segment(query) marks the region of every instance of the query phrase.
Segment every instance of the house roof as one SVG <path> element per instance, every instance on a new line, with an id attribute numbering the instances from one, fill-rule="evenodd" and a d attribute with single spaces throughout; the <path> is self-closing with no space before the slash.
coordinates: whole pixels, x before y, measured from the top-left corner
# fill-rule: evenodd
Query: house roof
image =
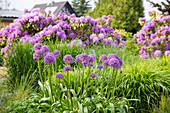
<path id="1" fill-rule="evenodd" d="M 71 6 L 68 1 L 58 2 L 51 1 L 53 2 L 49 3 L 41 4 L 36 4 L 32 9 L 32 10 L 38 8 L 40 8 L 40 10 L 44 10 L 52 8 L 50 9 L 54 11 L 51 13 L 56 14 L 58 14 L 63 7 L 66 6 L 71 14 L 74 13 L 76 14 L 72 7 Z"/>
<path id="2" fill-rule="evenodd" d="M 0 17 L 7 18 L 17 18 L 23 15 L 24 13 L 25 12 L 14 10 L 0 10 Z"/>

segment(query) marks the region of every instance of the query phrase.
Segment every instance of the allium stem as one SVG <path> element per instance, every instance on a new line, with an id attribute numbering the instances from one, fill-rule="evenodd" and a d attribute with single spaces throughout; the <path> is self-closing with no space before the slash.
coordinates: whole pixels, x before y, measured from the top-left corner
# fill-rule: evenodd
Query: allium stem
<path id="1" fill-rule="evenodd" d="M 69 86 L 69 72 L 67 70 L 67 89 L 68 87 L 67 94 L 67 98 L 68 108 L 70 111 L 69 98 L 70 98 L 69 95 L 70 91 Z"/>
<path id="2" fill-rule="evenodd" d="M 89 76 L 91 68 L 90 64 L 89 64 L 87 77 L 87 83 L 86 88 L 88 94 L 88 90 L 89 80 Z"/>
<path id="3" fill-rule="evenodd" d="M 116 86 L 117 74 L 117 69 L 113 69 L 114 78 L 113 87 L 113 92 L 112 90 L 113 98 L 113 102 L 115 100 L 115 96 L 114 95 Z M 114 70 L 115 70 L 115 71 L 114 72 Z"/>
<path id="4" fill-rule="evenodd" d="M 50 96 L 53 103 L 53 101 L 52 88 L 51 79 L 51 69 L 49 64 L 48 67 L 48 77 L 49 85 L 51 92 Z"/>
<path id="5" fill-rule="evenodd" d="M 43 82 L 41 72 L 39 60 L 39 56 L 38 59 L 38 66 L 40 78 L 42 84 L 44 87 Z"/>
<path id="6" fill-rule="evenodd" d="M 45 88 L 47 87 L 46 84 L 46 80 L 47 82 L 46 78 L 47 79 L 45 66 L 45 61 L 44 63 L 44 78 L 45 84 Z M 46 94 L 46 93 L 45 92 L 45 94 Z"/>
<path id="7" fill-rule="evenodd" d="M 44 87 L 44 83 L 42 79 L 41 71 L 40 67 L 39 58 L 38 56 L 38 66 L 40 78 L 40 80 L 42 84 L 44 94 L 44 98 L 46 96 L 45 93 Z"/>
<path id="8" fill-rule="evenodd" d="M 85 74 L 84 65 L 84 61 L 83 63 L 83 70 L 82 83 L 82 93 L 83 95 L 84 85 L 84 78 Z"/>

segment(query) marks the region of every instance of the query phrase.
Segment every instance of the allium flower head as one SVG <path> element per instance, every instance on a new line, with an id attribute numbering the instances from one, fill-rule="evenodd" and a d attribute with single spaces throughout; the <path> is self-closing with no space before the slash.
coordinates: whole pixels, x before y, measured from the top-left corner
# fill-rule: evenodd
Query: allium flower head
<path id="1" fill-rule="evenodd" d="M 99 58 L 100 62 L 102 60 L 103 61 L 108 59 L 106 55 L 104 54 L 102 54 Z"/>
<path id="2" fill-rule="evenodd" d="M 53 64 L 55 61 L 56 57 L 53 53 L 47 52 L 46 56 L 45 54 L 44 56 L 44 60 L 45 64 Z"/>
<path id="3" fill-rule="evenodd" d="M 44 53 L 49 52 L 49 49 L 46 45 L 41 47 L 41 51 Z"/>
<path id="4" fill-rule="evenodd" d="M 89 61 L 89 56 L 85 53 L 83 53 L 81 54 L 79 59 L 82 61 Z"/>
<path id="5" fill-rule="evenodd" d="M 89 57 L 89 62 L 94 62 L 95 58 L 95 55 L 94 54 L 90 54 Z"/>
<path id="6" fill-rule="evenodd" d="M 154 56 L 161 56 L 162 54 L 163 53 L 159 50 L 157 50 L 154 52 Z"/>
<path id="7" fill-rule="evenodd" d="M 108 66 L 109 64 L 109 60 L 104 60 L 103 63 L 104 66 Z"/>
<path id="8" fill-rule="evenodd" d="M 33 47 L 34 51 L 39 50 L 41 49 L 42 45 L 40 43 L 36 43 Z"/>
<path id="9" fill-rule="evenodd" d="M 109 66 L 115 68 L 120 69 L 121 67 L 118 59 L 116 58 L 111 58 L 109 61 Z"/>
<path id="10" fill-rule="evenodd" d="M 99 69 L 103 69 L 103 64 L 102 66 L 101 64 L 96 67 Z"/>
<path id="11" fill-rule="evenodd" d="M 71 71 L 72 70 L 71 66 L 66 66 L 62 69 L 65 71 Z"/>
<path id="12" fill-rule="evenodd" d="M 92 79 L 93 78 L 97 77 L 97 74 L 93 72 L 89 75 Z"/>
<path id="13" fill-rule="evenodd" d="M 59 50 L 54 50 L 52 53 L 55 55 L 60 55 L 60 54 Z"/>
<path id="14" fill-rule="evenodd" d="M 64 75 L 61 73 L 57 73 L 56 76 L 56 78 L 64 79 Z"/>
<path id="15" fill-rule="evenodd" d="M 38 50 L 33 54 L 33 59 L 43 58 L 42 57 L 42 51 Z"/>
<path id="16" fill-rule="evenodd" d="M 80 62 L 81 61 L 80 58 L 81 54 L 80 54 L 76 56 L 76 62 Z"/>
<path id="17" fill-rule="evenodd" d="M 74 60 L 71 55 L 65 55 L 63 59 L 63 61 L 67 62 L 68 63 L 72 63 L 70 64 L 74 63 Z"/>
<path id="18" fill-rule="evenodd" d="M 109 54 L 107 58 L 110 60 L 112 58 L 118 58 L 120 57 L 116 54 Z"/>

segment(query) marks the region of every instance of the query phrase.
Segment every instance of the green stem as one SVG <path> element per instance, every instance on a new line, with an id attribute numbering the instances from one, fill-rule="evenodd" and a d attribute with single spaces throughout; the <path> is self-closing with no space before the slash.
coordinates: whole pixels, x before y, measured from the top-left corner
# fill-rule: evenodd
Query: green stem
<path id="1" fill-rule="evenodd" d="M 82 83 L 82 93 L 83 95 L 84 83 L 84 77 L 85 73 L 84 68 L 84 61 L 83 63 L 83 70 Z"/>
<path id="2" fill-rule="evenodd" d="M 52 88 L 51 81 L 51 72 L 50 65 L 48 65 L 48 77 L 49 85 L 51 92 L 50 96 L 53 103 L 53 101 Z"/>
<path id="3" fill-rule="evenodd" d="M 42 84 L 43 86 L 43 82 L 41 72 L 40 68 L 39 57 L 38 58 L 38 66 L 40 78 Z"/>
<path id="4" fill-rule="evenodd" d="M 115 74 L 113 71 L 114 76 L 113 89 L 112 94 L 113 92 L 113 102 L 115 98 L 115 96 L 114 95 L 116 86 L 117 74 L 117 68 L 115 72 Z"/>
<path id="5" fill-rule="evenodd" d="M 87 83 L 86 88 L 88 94 L 88 90 L 89 80 L 89 76 L 91 68 L 90 63 L 88 69 L 89 67 L 87 77 Z"/>
<path id="6" fill-rule="evenodd" d="M 67 98 L 68 108 L 70 111 L 69 98 L 69 92 L 70 94 L 69 90 L 70 92 L 69 87 L 69 72 L 67 70 L 67 89 L 68 87 L 67 92 Z"/>

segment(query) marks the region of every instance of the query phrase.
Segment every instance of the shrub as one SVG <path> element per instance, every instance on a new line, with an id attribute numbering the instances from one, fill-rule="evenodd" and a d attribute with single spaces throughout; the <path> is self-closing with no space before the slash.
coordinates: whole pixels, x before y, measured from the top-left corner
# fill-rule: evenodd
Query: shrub
<path id="1" fill-rule="evenodd" d="M 148 58 L 149 56 L 153 57 L 154 56 L 159 56 L 169 51 L 170 49 L 170 15 L 167 13 L 158 17 L 156 12 L 150 13 L 152 12 L 148 13 L 152 16 L 152 20 L 144 24 L 142 28 L 138 33 L 134 34 L 134 38 L 135 36 L 137 39 L 136 47 L 137 46 L 139 46 L 141 48 L 139 52 L 139 53 L 141 56 L 141 58 Z M 145 21 L 145 19 L 140 18 L 140 21 Z M 166 54 L 167 55 L 169 55 L 170 52 Z"/>
<path id="2" fill-rule="evenodd" d="M 85 46 L 90 47 L 94 45 L 107 44 L 113 45 L 115 46 L 117 45 L 124 46 L 124 41 L 121 41 L 121 38 L 119 33 L 118 32 L 114 32 L 113 28 L 108 25 L 111 25 L 104 20 L 111 18 L 111 16 L 105 16 L 101 18 L 96 19 L 92 18 L 89 16 L 84 17 L 76 18 L 74 14 L 70 15 L 72 16 L 68 16 L 65 14 L 59 15 L 55 15 L 47 14 L 46 12 L 38 10 L 33 10 L 35 11 L 30 12 L 26 10 L 24 15 L 17 19 L 12 23 L 4 28 L 3 27 L 0 31 L 1 40 L 5 41 L 8 44 L 0 51 L 6 53 L 7 49 L 9 49 L 11 46 L 19 41 L 35 43 L 40 42 L 42 42 L 46 44 L 49 42 L 55 43 L 66 42 L 71 45 L 74 43 L 79 42 L 77 43 L 81 46 Z M 73 40 L 71 43 L 69 42 Z"/>

